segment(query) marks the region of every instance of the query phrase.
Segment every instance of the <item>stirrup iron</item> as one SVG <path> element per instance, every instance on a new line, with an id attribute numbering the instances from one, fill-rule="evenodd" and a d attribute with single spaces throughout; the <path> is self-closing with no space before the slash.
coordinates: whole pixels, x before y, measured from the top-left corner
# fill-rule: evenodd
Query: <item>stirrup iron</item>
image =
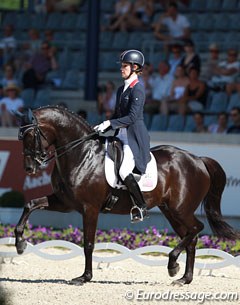
<path id="1" fill-rule="evenodd" d="M 136 205 L 134 205 L 131 209 L 130 211 L 131 223 L 136 223 L 144 220 L 144 217 L 142 208 L 141 208 Z M 137 213 L 134 213 L 133 215 L 134 210 L 135 212 L 137 209 Z"/>

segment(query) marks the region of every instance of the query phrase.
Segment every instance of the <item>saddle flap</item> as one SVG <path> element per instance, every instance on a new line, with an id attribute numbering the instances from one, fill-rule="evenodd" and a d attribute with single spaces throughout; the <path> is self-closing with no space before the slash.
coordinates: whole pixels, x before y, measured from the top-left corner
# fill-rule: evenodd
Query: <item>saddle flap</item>
<path id="1" fill-rule="evenodd" d="M 114 167 L 115 175 L 117 176 L 119 175 L 119 171 L 123 158 L 123 145 L 119 138 L 115 137 L 108 137 L 107 152 L 109 157 L 114 163 Z"/>

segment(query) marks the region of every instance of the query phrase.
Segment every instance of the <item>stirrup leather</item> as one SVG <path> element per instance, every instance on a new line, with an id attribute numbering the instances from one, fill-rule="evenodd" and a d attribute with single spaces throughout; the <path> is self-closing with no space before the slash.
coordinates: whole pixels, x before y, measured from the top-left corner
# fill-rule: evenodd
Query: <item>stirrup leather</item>
<path id="1" fill-rule="evenodd" d="M 135 223 L 141 221 L 143 221 L 144 217 L 142 208 L 141 208 L 136 205 L 134 205 L 131 209 L 130 211 L 131 223 Z M 137 210 L 137 214 L 135 213 L 133 215 L 134 210 L 135 211 Z M 137 216 L 139 218 L 134 218 Z"/>

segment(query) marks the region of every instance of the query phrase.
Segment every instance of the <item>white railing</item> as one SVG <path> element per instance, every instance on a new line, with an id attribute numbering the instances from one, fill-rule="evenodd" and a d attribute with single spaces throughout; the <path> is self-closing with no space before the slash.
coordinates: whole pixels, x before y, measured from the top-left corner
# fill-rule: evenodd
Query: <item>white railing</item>
<path id="1" fill-rule="evenodd" d="M 93 261 L 100 263 L 111 263 L 131 258 L 132 259 L 140 263 L 151 266 L 166 266 L 169 258 L 161 256 L 159 259 L 155 256 L 142 256 L 142 254 L 154 253 L 167 254 L 173 249 L 169 247 L 157 245 L 153 246 L 147 246 L 132 250 L 129 249 L 121 245 L 113 243 L 95 243 L 95 250 L 110 250 L 119 252 L 109 256 L 99 256 L 93 255 Z M 65 260 L 80 256 L 78 255 L 84 256 L 83 248 L 68 241 L 56 240 L 42 242 L 36 245 L 33 245 L 27 241 L 27 247 L 23 255 L 29 254 L 31 253 L 43 258 L 51 260 Z M 205 269 L 212 270 L 234 265 L 240 268 L 240 255 L 235 257 L 230 254 L 218 249 L 204 249 L 196 249 L 196 257 L 203 257 L 212 256 L 222 260 L 202 260 L 205 262 L 200 262 L 196 261 L 195 267 L 201 270 Z M 67 253 L 59 254 L 52 254 L 40 251 L 52 247 L 61 247 L 71 251 Z M 0 258 L 13 258 L 18 256 L 18 255 L 14 247 L 14 251 L 0 251 Z M 15 245 L 15 237 L 0 238 L 0 245 Z M 185 262 L 186 258 L 186 254 L 181 254 L 179 257 L 179 261 Z"/>

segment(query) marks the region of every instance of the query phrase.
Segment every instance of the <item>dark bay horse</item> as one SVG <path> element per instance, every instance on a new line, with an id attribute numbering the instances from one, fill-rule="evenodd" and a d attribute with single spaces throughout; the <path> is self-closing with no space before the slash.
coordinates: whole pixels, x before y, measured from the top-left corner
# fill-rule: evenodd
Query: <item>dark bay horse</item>
<path id="1" fill-rule="evenodd" d="M 44 107 L 29 112 L 24 116 L 19 132 L 19 139 L 23 141 L 24 165 L 25 170 L 30 174 L 36 173 L 44 161 L 51 159 L 47 152 L 50 146 L 55 146 L 55 163 L 52 175 L 53 194 L 32 200 L 25 204 L 23 213 L 15 229 L 17 253 L 24 253 L 26 242 L 23 237 L 24 228 L 30 214 L 37 209 L 42 209 L 63 212 L 69 212 L 75 210 L 81 213 L 83 218 L 85 265 L 84 273 L 69 283 L 80 284 L 92 280 L 92 255 L 98 218 L 99 214 L 105 206 L 111 192 L 111 188 L 106 181 L 104 171 L 104 160 L 105 150 L 103 137 L 98 136 L 87 122 L 79 116 L 59 107 Z M 169 254 L 168 271 L 170 276 L 175 276 L 179 270 L 177 259 L 181 252 L 185 250 L 187 255 L 185 272 L 183 277 L 173 282 L 180 285 L 190 283 L 193 278 L 193 273 L 197 235 L 205 226 L 195 217 L 194 213 L 202 201 L 210 225 L 214 233 L 222 237 L 233 239 L 239 238 L 239 233 L 235 232 L 222 218 L 220 206 L 221 196 L 226 183 L 226 176 L 224 170 L 215 160 L 205 157 L 198 157 L 188 152 L 172 146 L 163 145 L 150 149 L 157 160 L 158 178 L 157 188 L 150 192 L 143 192 L 149 209 L 158 206 L 182 240 Z M 129 194 L 123 190 L 119 200 L 110 213 L 118 214 L 129 214 L 132 204 Z"/>

